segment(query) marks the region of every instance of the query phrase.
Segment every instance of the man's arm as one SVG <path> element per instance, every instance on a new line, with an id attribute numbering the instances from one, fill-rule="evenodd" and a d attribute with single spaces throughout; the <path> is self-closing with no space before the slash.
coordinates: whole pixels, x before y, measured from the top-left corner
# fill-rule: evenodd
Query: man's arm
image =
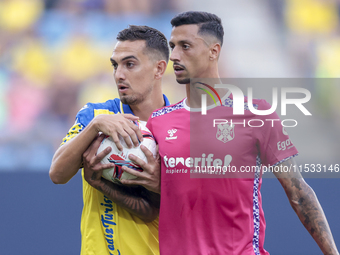
<path id="1" fill-rule="evenodd" d="M 160 195 L 150 191 L 141 186 L 128 186 L 116 184 L 101 177 L 103 170 L 114 167 L 114 163 L 104 164 L 99 163 L 111 150 L 111 146 L 96 155 L 99 146 L 105 136 L 102 135 L 94 139 L 93 143 L 89 147 L 83 154 L 84 170 L 84 178 L 90 185 L 105 195 L 115 203 L 129 212 L 137 216 L 146 222 L 150 222 L 157 218 L 159 213 L 160 201 Z"/>
<path id="2" fill-rule="evenodd" d="M 119 141 L 118 134 L 122 135 L 127 145 L 132 146 L 131 140 L 136 147 L 139 143 L 136 135 L 137 133 L 138 138 L 142 140 L 142 135 L 138 127 L 129 120 L 137 120 L 138 117 L 128 114 L 116 114 L 114 115 L 99 115 L 92 120 L 80 133 L 60 147 L 58 149 L 54 155 L 50 169 L 49 174 L 52 181 L 57 184 L 65 184 L 77 173 L 82 164 L 82 155 L 89 146 L 95 137 L 101 132 L 112 137 L 118 148 L 123 149 Z"/>
<path id="3" fill-rule="evenodd" d="M 306 183 L 300 173 L 300 172 L 280 172 L 273 172 L 278 179 L 285 191 L 292 207 L 305 227 L 311 235 L 318 245 L 323 253 L 328 255 L 339 254 L 337 249 L 329 226 L 326 217 L 313 189 Z M 283 166 L 287 166 L 290 169 L 298 169 L 294 167 L 289 167 L 292 165 L 296 165 L 295 160 L 291 159 L 279 164 L 277 169 L 282 169 Z"/>

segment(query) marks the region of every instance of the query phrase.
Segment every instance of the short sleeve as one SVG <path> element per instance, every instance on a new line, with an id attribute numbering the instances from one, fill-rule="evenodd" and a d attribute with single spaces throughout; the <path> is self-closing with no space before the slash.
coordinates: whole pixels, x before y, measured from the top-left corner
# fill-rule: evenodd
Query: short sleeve
<path id="1" fill-rule="evenodd" d="M 264 116 L 258 116 L 255 118 L 261 119 L 264 124 L 261 128 L 253 128 L 257 141 L 257 145 L 260 152 L 260 156 L 262 164 L 272 166 L 280 163 L 292 157 L 296 156 L 298 152 L 296 148 L 292 142 L 286 130 L 282 124 L 280 118 L 276 112 L 272 113 L 272 114 Z M 258 110 L 266 110 L 271 108 L 270 104 L 264 100 L 260 100 Z"/>
<path id="2" fill-rule="evenodd" d="M 73 126 L 71 127 L 66 135 L 63 139 L 61 145 L 62 145 L 69 141 L 82 131 L 94 117 L 93 108 L 91 104 L 87 104 L 77 113 L 75 122 Z"/>

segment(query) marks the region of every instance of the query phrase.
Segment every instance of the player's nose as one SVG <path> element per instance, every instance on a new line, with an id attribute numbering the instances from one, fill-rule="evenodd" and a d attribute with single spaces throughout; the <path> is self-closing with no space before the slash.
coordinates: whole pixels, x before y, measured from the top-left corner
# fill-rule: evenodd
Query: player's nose
<path id="1" fill-rule="evenodd" d="M 123 80 L 125 80 L 125 76 L 124 71 L 122 67 L 118 66 L 114 72 L 114 77 L 116 81 Z"/>
<path id="2" fill-rule="evenodd" d="M 177 49 L 177 47 L 174 47 L 171 52 L 170 59 L 170 60 L 174 62 L 178 62 L 180 61 L 180 57 L 179 52 Z"/>

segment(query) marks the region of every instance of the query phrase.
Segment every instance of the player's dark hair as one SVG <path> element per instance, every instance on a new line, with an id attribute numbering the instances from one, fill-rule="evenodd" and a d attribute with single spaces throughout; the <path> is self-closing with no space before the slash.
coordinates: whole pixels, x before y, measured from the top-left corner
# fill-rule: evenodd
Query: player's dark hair
<path id="1" fill-rule="evenodd" d="M 194 11 L 187 11 L 189 12 L 184 12 L 177 15 L 171 20 L 171 23 L 172 27 L 177 27 L 183 25 L 197 24 L 199 27 L 198 34 L 206 34 L 211 35 L 217 38 L 222 46 L 223 42 L 224 30 L 222 25 L 221 20 L 217 15 L 206 12 Z"/>
<path id="2" fill-rule="evenodd" d="M 167 40 L 163 33 L 162 33 L 156 29 L 146 26 L 140 26 L 130 25 L 129 28 L 123 30 L 119 32 L 116 39 L 119 41 L 131 41 L 142 40 L 146 41 L 146 49 L 151 52 L 155 52 L 159 57 L 159 58 L 165 60 L 167 63 L 169 59 L 169 49 L 168 45 Z"/>

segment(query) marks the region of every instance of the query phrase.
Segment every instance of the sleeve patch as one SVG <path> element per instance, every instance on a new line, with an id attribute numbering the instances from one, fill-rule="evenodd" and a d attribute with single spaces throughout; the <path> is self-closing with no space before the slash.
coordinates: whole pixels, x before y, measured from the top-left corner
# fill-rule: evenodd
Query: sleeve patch
<path id="1" fill-rule="evenodd" d="M 84 125 L 83 127 L 80 123 L 77 123 L 73 125 L 70 129 L 66 136 L 64 137 L 60 146 L 61 146 L 72 139 L 73 138 L 78 134 L 84 129 Z"/>

